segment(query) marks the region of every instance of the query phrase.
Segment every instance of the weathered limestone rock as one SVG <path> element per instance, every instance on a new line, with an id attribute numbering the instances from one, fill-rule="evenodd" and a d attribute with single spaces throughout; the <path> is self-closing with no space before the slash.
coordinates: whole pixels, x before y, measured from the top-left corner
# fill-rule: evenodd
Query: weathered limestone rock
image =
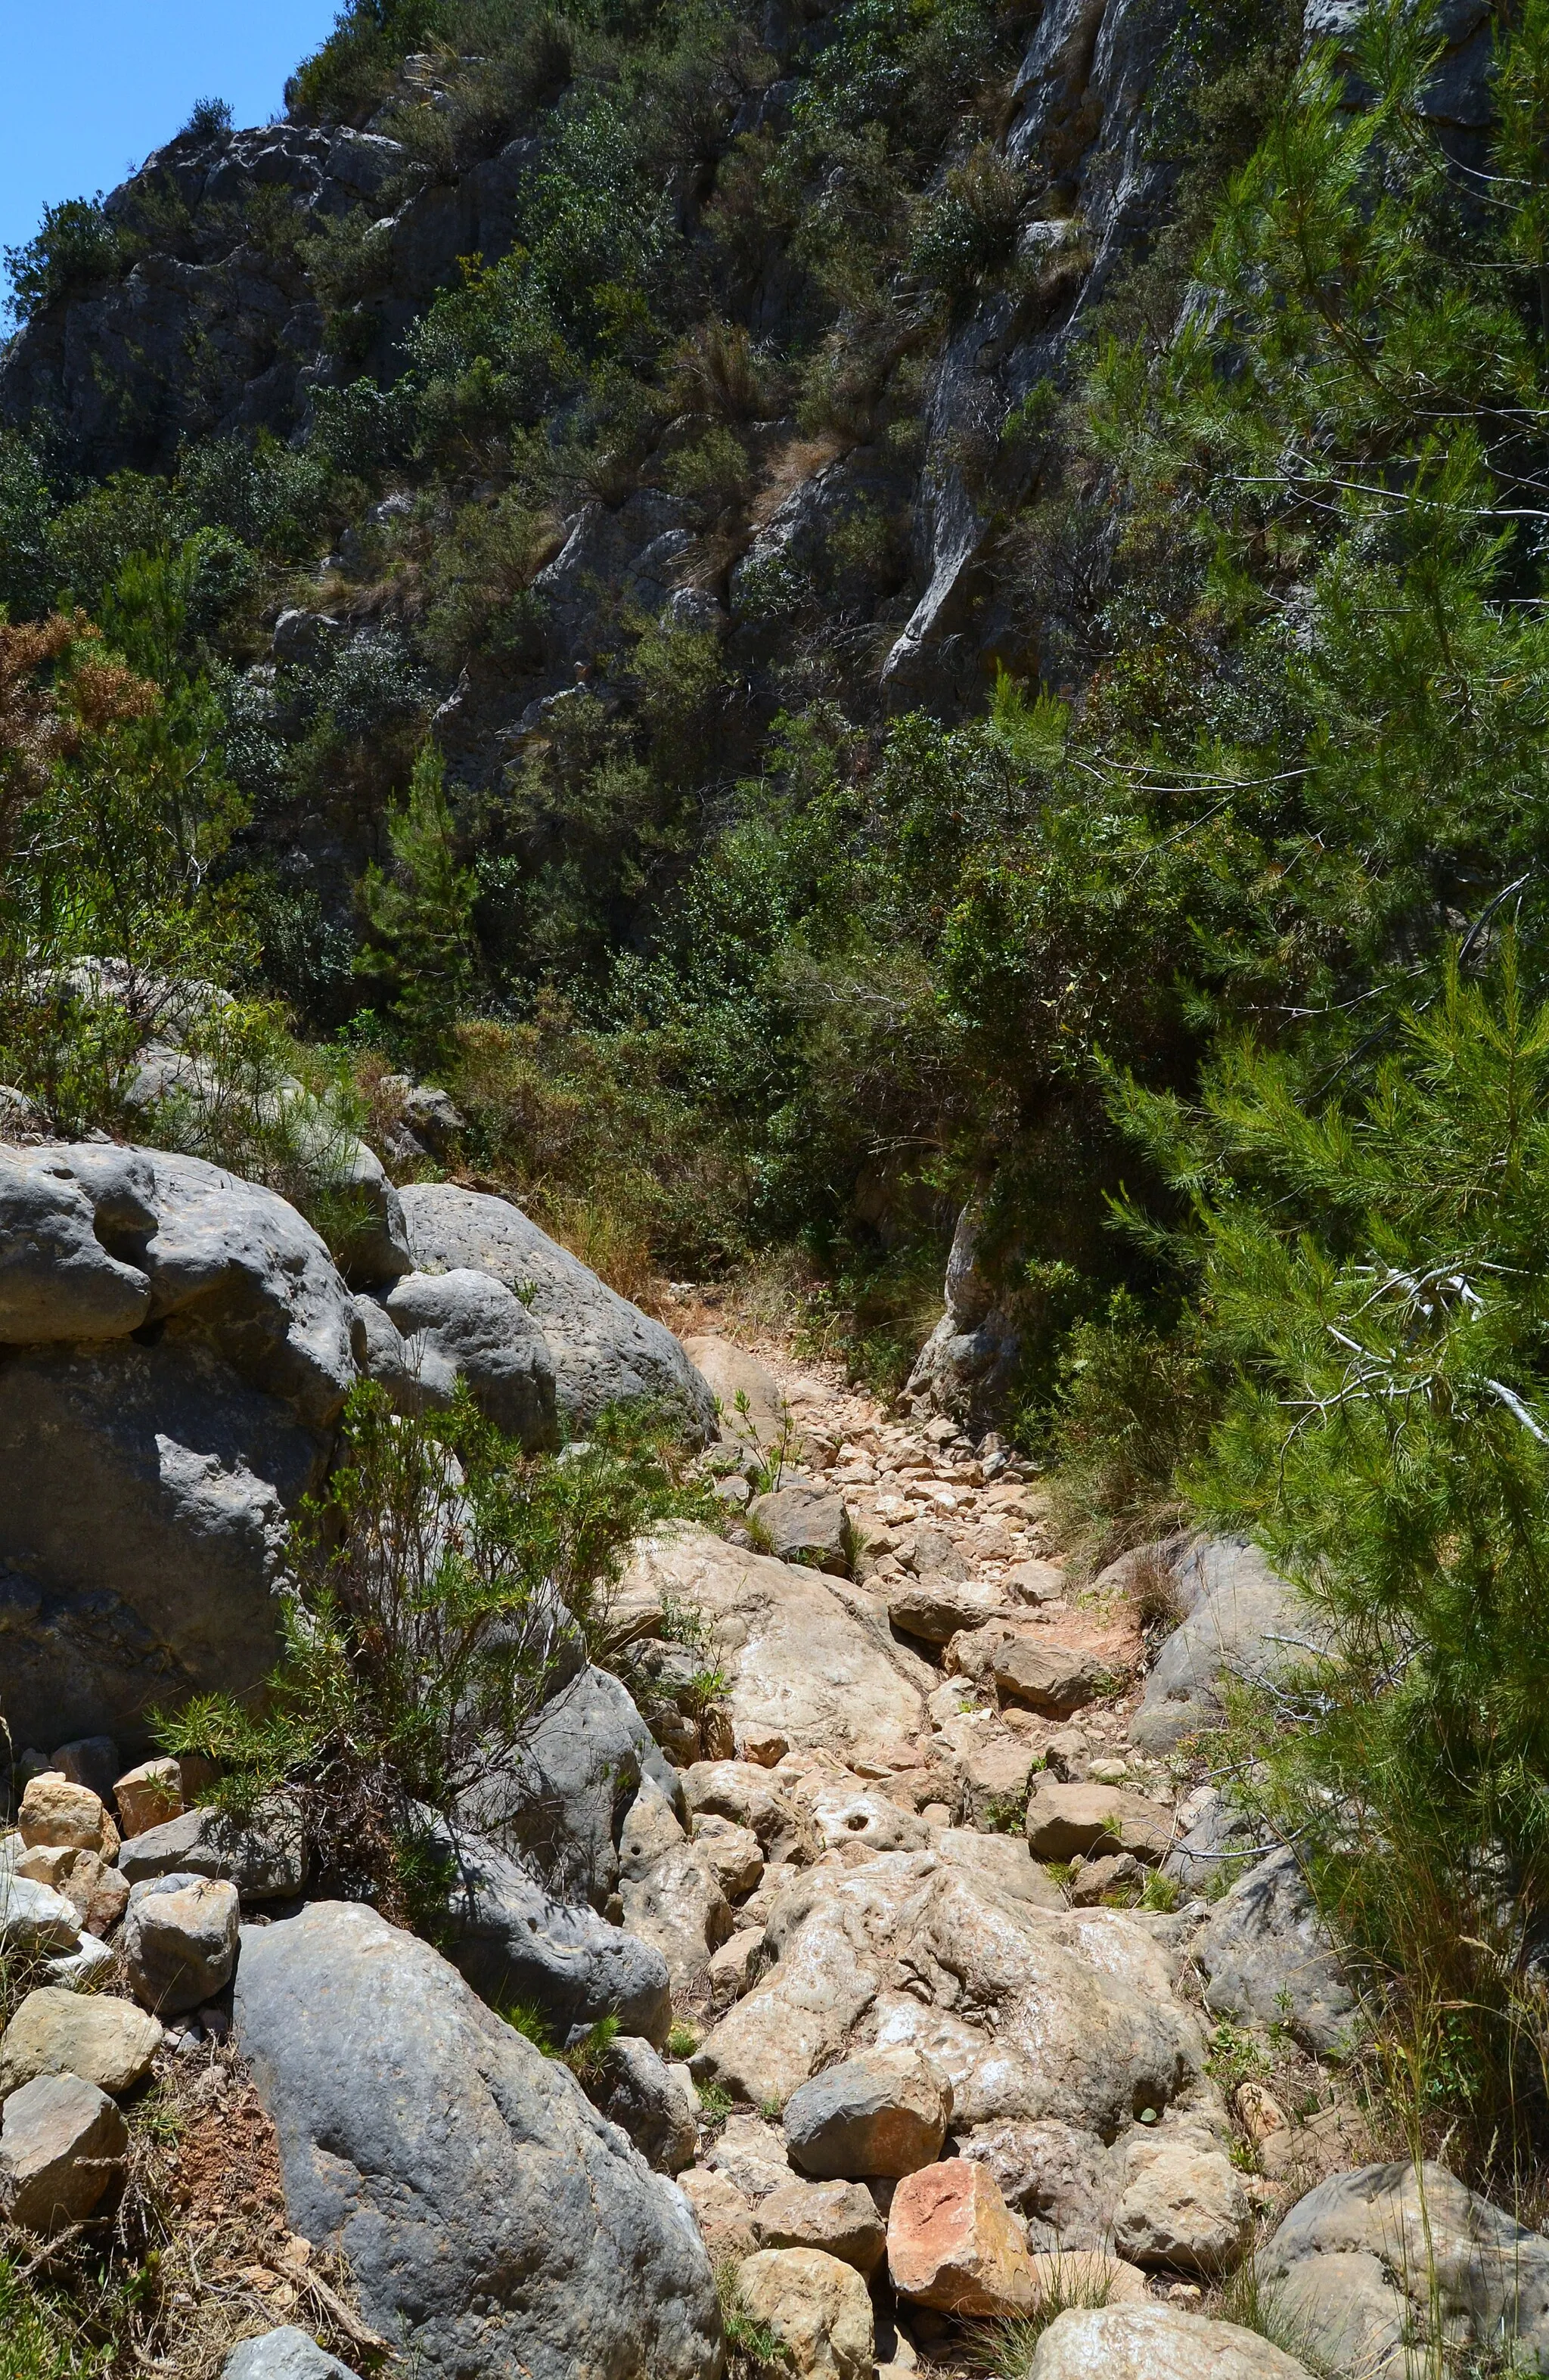
<path id="1" fill-rule="evenodd" d="M 441 1410 L 451 1403 L 458 1381 L 465 1382 L 478 1407 L 493 1424 L 530 1450 L 553 1449 L 559 1441 L 554 1365 L 543 1331 L 513 1291 L 486 1272 L 461 1268 L 443 1272 L 409 1272 L 396 1282 L 381 1301 L 381 1309 L 398 1339 L 394 1346 L 365 1311 L 368 1300 L 357 1299 L 369 1336 L 367 1367 L 388 1390 L 400 1411 Z"/>
<path id="2" fill-rule="evenodd" d="M 89 2217 L 121 2168 L 128 2143 L 128 2126 L 115 2101 L 97 2086 L 75 2074 L 42 2074 L 6 2098 L 0 2124 L 0 2210 L 10 2222 L 43 2233 Z"/>
<path id="3" fill-rule="evenodd" d="M 1006 2209 L 992 2174 L 984 2165 L 957 2158 L 923 2168 L 902 2181 L 894 2194 L 887 2225 L 887 2267 L 899 2296 L 957 2316 L 995 2318 L 1025 2313 L 1038 2297 L 1038 2282 L 1019 2228 Z"/>
<path id="4" fill-rule="evenodd" d="M 937 1858 L 947 1865 L 960 1866 L 997 1896 L 1060 1913 L 1066 1905 L 1063 1894 L 1042 1864 L 1032 1857 L 1022 1835 L 986 1834 L 968 1827 L 945 1828 L 933 1840 Z"/>
<path id="5" fill-rule="evenodd" d="M 1126 1851 L 1151 1864 L 1160 1861 L 1172 1841 L 1174 1829 L 1170 1815 L 1142 1797 L 1116 1787 L 1092 1783 L 1064 1784 L 1046 1775 L 1038 1779 L 1025 1815 L 1027 1839 L 1034 1857 L 1043 1860 L 1067 1860 L 1075 1855 L 1108 1855 Z"/>
<path id="6" fill-rule="evenodd" d="M 708 2253 L 717 2262 L 726 2256 L 740 2256 L 750 2252 L 755 2244 L 753 2233 L 754 2210 L 753 2204 L 727 2173 L 701 2164 L 679 2173 L 677 2182 L 690 2208 Z"/>
<path id="7" fill-rule="evenodd" d="M 1059 2315 L 1040 2339 L 1031 2368 L 1031 2380 L 1311 2380 L 1302 2364 L 1256 2333 L 1154 2303 L 1146 2306 L 1113 2304 L 1092 2309 L 1071 2309 Z"/>
<path id="8" fill-rule="evenodd" d="M 1307 1657 L 1275 1643 L 1276 1636 L 1307 1636 L 1308 1620 L 1292 1587 L 1274 1572 L 1258 1548 L 1239 1539 L 1206 1539 L 1189 1547 L 1174 1569 L 1177 1591 L 1187 1617 L 1164 1645 L 1130 1728 L 1132 1741 L 1150 1752 L 1167 1752 L 1192 1731 L 1219 1723 L 1224 1712 L 1216 1686 L 1223 1676 L 1250 1679 Z"/>
<path id="9" fill-rule="evenodd" d="M 750 1828 L 708 1812 L 695 1818 L 692 1840 L 728 1900 L 741 1900 L 757 1888 L 764 1869 L 764 1856 L 757 1838 Z"/>
<path id="10" fill-rule="evenodd" d="M 849 1750 L 912 1745 L 931 1736 L 925 1699 L 940 1680 L 924 1663 L 896 1642 L 871 1597 L 844 1580 L 734 1548 L 705 1532 L 689 1529 L 655 1540 L 636 1558 L 615 1596 L 618 1617 L 647 1621 L 665 1597 L 699 1609 L 709 1626 L 715 1659 L 729 1679 L 726 1700 L 736 1730 L 764 1726 L 806 1749 Z"/>
<path id="11" fill-rule="evenodd" d="M 777 1381 L 763 1365 L 729 1340 L 711 1335 L 686 1338 L 681 1343 L 688 1357 L 707 1382 L 717 1402 L 721 1436 L 763 1449 L 774 1445 L 787 1431 L 787 1409 Z"/>
<path id="12" fill-rule="evenodd" d="M 0 1659 L 6 1680 L 6 1717 L 19 1742 L 109 1730 L 131 1747 L 144 1737 L 144 1710 L 201 1689 L 250 1690 L 274 1664 L 277 1637 L 275 1599 L 290 1512 L 323 1475 L 342 1400 L 356 1376 L 354 1305 L 323 1241 L 280 1196 L 194 1159 L 90 1143 L 0 1153 L 0 1249 L 30 1245 L 28 1295 L 12 1295 L 0 1345 L 0 1472 L 9 1486 L 0 1509 Z M 120 1301 L 116 1322 L 103 1306 L 85 1330 L 72 1267 L 46 1234 L 28 1236 L 24 1219 L 45 1187 L 99 1242 L 90 1278 Z"/>
<path id="13" fill-rule="evenodd" d="M 1320 2356 L 1341 2369 L 1359 2369 L 1375 2380 L 1404 2380 L 1416 2350 L 1409 2341 L 1426 2341 L 1436 2315 L 1453 2349 L 1506 2350 L 1526 2371 L 1549 2367 L 1549 2240 L 1519 2226 L 1434 2162 L 1360 2167 L 1320 2184 L 1289 2211 L 1262 2253 L 1261 2277 Z"/>
<path id="14" fill-rule="evenodd" d="M 668 2067 L 645 2040 L 620 2035 L 605 2052 L 596 2102 L 604 2114 L 625 2131 L 650 2166 L 659 2172 L 676 2174 L 693 2162 L 698 2147 L 696 2097 L 683 2067 Z"/>
<path id="15" fill-rule="evenodd" d="M 697 2082 L 715 2082 L 752 2103 L 787 2102 L 809 2079 L 840 2057 L 895 2045 L 917 2048 L 946 2074 L 954 2089 L 954 2122 L 961 2131 L 1005 2117 L 1037 2121 L 1058 2118 L 1111 2141 L 1143 2108 L 1160 2112 L 1198 2076 L 1203 2047 L 1194 2021 L 1174 1998 L 1166 1958 L 1139 1923 L 1116 1910 L 1053 1912 L 999 1893 L 976 1873 L 927 1852 L 882 1854 L 850 1868 L 830 1855 L 784 1886 L 769 1913 L 765 1948 L 774 1963 L 704 2039 L 691 2062 Z M 977 2015 L 971 2025 L 957 2011 L 966 2003 Z"/>
<path id="16" fill-rule="evenodd" d="M 490 2011 L 436 1951 L 359 1905 L 314 1902 L 295 1919 L 246 1932 L 235 1996 L 237 2038 L 279 2133 L 289 2219 L 315 2246 L 342 2248 L 355 2275 L 364 2315 L 425 2373 L 492 2380 L 523 2368 L 536 2380 L 567 2380 L 587 2369 L 672 2380 L 711 2380 L 721 2365 L 720 2323 L 710 2264 L 688 2205 L 586 2101 L 571 2077 Z"/>
<path id="17" fill-rule="evenodd" d="M 23 1793 L 17 1826 L 24 1845 L 86 1851 L 110 1860 L 117 1853 L 119 1835 L 98 1793 L 53 1772 L 44 1772 L 30 1779 Z"/>
<path id="18" fill-rule="evenodd" d="M 619 1881 L 618 1831 L 644 1778 L 653 1781 L 671 1805 L 681 1804 L 681 1788 L 624 1684 L 609 1672 L 588 1664 L 554 1696 L 525 1740 L 513 1769 L 489 1782 L 463 1815 L 469 1828 L 520 1849 L 533 1868 L 567 1900 L 587 1900 L 603 1911 Z"/>
<path id="19" fill-rule="evenodd" d="M 736 2113 L 727 2119 L 703 2159 L 706 2165 L 726 2176 L 750 2203 L 756 2204 L 792 2180 L 792 2170 L 782 2134 L 760 2118 Z"/>
<path id="20" fill-rule="evenodd" d="M 238 1823 L 213 1807 L 204 1805 L 140 1830 L 124 1844 L 118 1855 L 118 1871 L 129 1885 L 176 1872 L 230 1880 L 244 1901 L 287 1899 L 299 1893 L 306 1880 L 302 1817 L 295 1802 L 279 1795 L 255 1812 L 250 1821 Z"/>
<path id="21" fill-rule="evenodd" d="M 771 1555 L 777 1560 L 846 1576 L 849 1568 L 849 1529 L 844 1503 L 839 1494 L 804 1480 L 791 1480 L 774 1491 L 755 1498 L 749 1508 L 750 1518 L 768 1537 Z"/>
<path id="22" fill-rule="evenodd" d="M 849 2265 L 869 2280 L 885 2253 L 886 2232 L 871 2193 L 857 2183 L 844 2180 L 811 2182 L 790 2180 L 781 2185 L 756 2205 L 752 2216 L 752 2234 L 761 2249 L 815 2248 Z"/>
<path id="23" fill-rule="evenodd" d="M 1284 2022 L 1296 2038 L 1317 2056 L 1337 2055 L 1350 2047 L 1357 2009 L 1292 1851 L 1283 1847 L 1262 1861 L 1233 1886 L 1194 1940 L 1193 1953 L 1206 1975 L 1205 2004 L 1217 2014 L 1267 2023 Z"/>
<path id="24" fill-rule="evenodd" d="M 160 2022 L 128 2001 L 104 1994 L 82 1994 L 55 1986 L 43 1986 L 27 1994 L 0 2038 L 0 2099 L 43 2074 L 72 2073 L 110 2094 L 121 2094 L 143 2079 L 164 2037 Z"/>
<path id="25" fill-rule="evenodd" d="M 710 1857 L 686 1837 L 653 1780 L 646 1780 L 626 1819 L 620 1840 L 619 1894 L 626 1924 L 641 1940 L 654 1946 L 665 1960 L 674 1989 L 687 1989 L 704 1971 L 714 1951 L 734 1933 L 733 1914 Z"/>
<path id="26" fill-rule="evenodd" d="M 1119 2254 L 1134 2264 L 1174 2267 L 1213 2277 L 1232 2269 L 1253 2239 L 1252 2212 L 1238 2175 L 1218 2141 L 1201 2132 L 1164 2131 L 1153 2137 L 1132 2138 L 1127 2151 L 1124 2184 L 1115 2215 L 1113 2240 Z"/>
<path id="27" fill-rule="evenodd" d="M 962 1631 L 977 1631 L 1002 1614 L 1005 1600 L 1000 1587 L 951 1577 L 941 1571 L 903 1579 L 888 1591 L 888 1614 L 895 1627 L 930 1645 L 945 1645 Z"/>
<path id="28" fill-rule="evenodd" d="M 794 2094 L 784 2110 L 784 2124 L 791 2162 L 817 2179 L 898 2178 L 936 2160 L 952 2114 L 952 2087 L 941 2071 L 915 2051 L 872 2052 L 829 2067 Z"/>
<path id="29" fill-rule="evenodd" d="M 177 1872 L 133 1886 L 124 1923 L 123 1951 L 127 1978 L 137 1998 L 156 2015 L 173 2015 L 196 2008 L 220 1991 L 231 1978 L 238 1952 L 239 1906 L 237 1889 L 231 1883 Z"/>
<path id="30" fill-rule="evenodd" d="M 401 1193 L 411 1253 L 419 1271 L 443 1274 L 466 1269 L 490 1276 L 524 1302 L 552 1356 L 558 1408 L 575 1427 L 585 1427 L 607 1403 L 647 1400 L 666 1405 L 701 1443 L 715 1434 L 713 1393 L 672 1334 L 604 1284 L 589 1269 L 538 1229 L 517 1207 L 499 1197 L 437 1184 L 410 1185 Z"/>
<path id="31" fill-rule="evenodd" d="M 1030 2248 L 1046 2251 L 1092 2252 L 1107 2245 L 1120 2182 L 1121 2157 L 1094 2135 L 1053 2118 L 1041 2123 L 1005 2119 L 976 2126 L 959 2137 L 958 2154 L 989 2167 L 1007 2204 L 1026 2218 Z"/>
<path id="32" fill-rule="evenodd" d="M 453 1963 L 485 2000 L 496 2007 L 523 2002 L 538 2009 L 562 2044 L 572 2030 L 615 2014 L 625 2034 L 665 2044 L 671 2022 L 671 1985 L 666 1962 L 658 1948 L 608 1922 L 585 1904 L 567 1903 L 493 1843 L 461 1830 L 455 1834 L 438 1823 L 427 1828 L 426 1848 L 443 1863 L 446 1891 L 443 1946 Z"/>
<path id="33" fill-rule="evenodd" d="M 323 2350 L 308 2333 L 295 2325 L 287 2325 L 242 2341 L 227 2356 L 220 2380 L 357 2380 L 357 2375 L 336 2358 Z"/>
<path id="34" fill-rule="evenodd" d="M 18 1874 L 13 1862 L 0 1858 L 0 1950 L 35 1955 L 75 1951 L 81 1936 L 78 1912 L 60 1891 Z"/>
<path id="35" fill-rule="evenodd" d="M 822 1836 L 809 1809 L 797 1802 L 791 1792 L 760 1766 L 747 1761 L 707 1761 L 696 1763 L 682 1774 L 682 1791 L 696 1825 L 705 1816 L 716 1816 L 752 1833 L 766 1861 L 803 1865 L 817 1856 L 822 1846 Z"/>
<path id="36" fill-rule="evenodd" d="M 791 2369 L 814 2380 L 871 2380 L 874 2368 L 872 2311 L 864 2281 L 850 2265 L 817 2249 L 795 2248 L 761 2251 L 743 2260 L 738 2270 L 739 2291 L 750 2317 L 774 2333 Z"/>
<path id="37" fill-rule="evenodd" d="M 931 1831 L 921 1819 L 878 1790 L 849 1779 L 837 1779 L 821 1786 L 810 1798 L 810 1806 L 825 1848 L 860 1847 L 875 1852 L 925 1849 L 931 1841 Z"/>
<path id="38" fill-rule="evenodd" d="M 947 1670 L 993 1683 L 1001 1695 L 1053 1716 L 1067 1717 L 1093 1699 L 1104 1689 L 1104 1674 L 1101 1664 L 1088 1649 L 1053 1641 L 1045 1631 L 1011 1621 L 997 1621 L 952 1638 L 945 1661 Z"/>
<path id="39" fill-rule="evenodd" d="M 163 1756 L 150 1759 L 122 1775 L 115 1784 L 114 1794 L 121 1832 L 127 1841 L 183 1814 L 183 1793 L 179 1764 L 172 1758 Z"/>

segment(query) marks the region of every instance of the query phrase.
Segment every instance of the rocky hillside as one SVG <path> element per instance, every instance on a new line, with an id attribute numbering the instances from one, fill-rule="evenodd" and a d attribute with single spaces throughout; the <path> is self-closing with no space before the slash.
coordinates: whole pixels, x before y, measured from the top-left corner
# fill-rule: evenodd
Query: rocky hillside
<path id="1" fill-rule="evenodd" d="M 0 2380 L 372 2380 L 399 2367 L 466 2380 L 1493 2380 L 1549 2367 L 1548 1820 L 1549 941 L 1543 491 L 1549 469 L 1549 2 L 842 0 L 834 7 L 352 0 L 262 131 L 212 102 L 116 192 L 58 205 L 8 262 L 15 328 L 0 353 Z"/>
<path id="2" fill-rule="evenodd" d="M 1076 1590 L 1049 1532 L 1045 1500 L 1002 1448 L 888 1420 L 867 1397 L 701 1330 L 683 1344 L 605 1289 L 503 1201 L 444 1185 L 385 1203 L 393 1286 L 352 1293 L 299 1214 L 251 1184 L 159 1152 L 49 1143 L 7 1156 L 4 1390 L 55 1455 L 11 1454 L 0 1552 L 12 1569 L 5 1706 L 18 1744 L 16 1826 L 1 1840 L 0 2278 L 37 2339 L 18 2373 L 156 2367 L 250 2380 L 365 2369 L 687 2380 L 789 2369 L 840 2380 L 935 2371 L 1293 2380 L 1328 2372 L 1396 2374 L 1435 2318 L 1432 2270 L 1454 2343 L 1548 2354 L 1549 2249 L 1444 2170 L 1411 2166 L 1351 2083 L 1363 2018 L 1289 1850 L 1258 1843 L 1198 1757 L 1228 1678 L 1276 1674 L 1303 1617 L 1292 1591 L 1240 1542 L 1185 1538 Z M 343 1388 L 359 1368 L 387 1386 L 409 1427 L 462 1383 L 550 1468 L 584 1470 L 587 1447 L 545 1455 L 557 1431 L 651 1389 L 674 1400 L 721 1519 L 667 1522 L 639 1542 L 608 1610 L 635 1689 L 583 1656 L 549 1671 L 539 1707 L 473 1794 L 417 1819 L 436 1856 L 415 1933 L 327 1886 L 315 1765 L 237 1809 L 194 1755 L 142 1760 L 146 1699 L 249 1687 L 274 1654 L 284 1514 L 327 1462 Z M 238 2192 L 212 2170 L 210 2129 L 240 2142 Z M 525 1304 L 508 1287 L 516 1250 L 536 1287 Z M 1155 1621 L 1165 1575 L 1177 1631 Z"/>

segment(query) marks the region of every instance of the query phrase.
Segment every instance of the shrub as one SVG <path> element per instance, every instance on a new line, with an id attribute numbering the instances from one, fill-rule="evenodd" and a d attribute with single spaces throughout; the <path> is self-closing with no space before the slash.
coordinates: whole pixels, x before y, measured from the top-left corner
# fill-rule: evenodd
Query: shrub
<path id="1" fill-rule="evenodd" d="M 203 140 L 213 140 L 230 133 L 233 123 L 233 112 L 229 103 L 217 97 L 203 97 L 195 103 L 184 129 L 184 134 Z"/>
<path id="2" fill-rule="evenodd" d="M 444 761 L 429 744 L 419 755 L 406 800 L 390 810 L 384 824 L 393 863 L 391 874 L 372 866 L 362 882 L 362 900 L 375 941 L 358 960 L 359 971 L 386 977 L 396 989 L 393 1009 L 418 1051 L 433 1052 L 461 1009 L 473 978 L 475 951 L 472 926 L 474 878 L 457 858 L 456 831 L 445 792 Z"/>
<path id="3" fill-rule="evenodd" d="M 1540 1686 L 1549 1655 L 1543 1580 L 1549 1562 L 1549 1312 L 1540 1252 L 1549 1202 L 1549 1014 L 1524 1001 L 1508 945 L 1490 994 L 1449 968 L 1435 1004 L 1405 1019 L 1398 1050 L 1378 1066 L 1369 1093 L 1310 1107 L 1289 1062 L 1243 1050 L 1225 1059 L 1192 1126 L 1164 1101 L 1131 1099 L 1130 1118 L 1190 1184 L 1201 1234 L 1201 1312 L 1232 1368 L 1232 1388 L 1209 1455 L 1189 1475 L 1192 1506 L 1211 1526 L 1250 1531 L 1301 1592 L 1309 1610 L 1300 1678 L 1275 1694 L 1238 1706 L 1238 1728 L 1260 1761 L 1261 1795 L 1279 1830 L 1298 1841 L 1332 1924 L 1379 1991 L 1387 2044 L 1422 2136 L 1444 2119 L 1458 2127 L 1451 2154 L 1480 2169 L 1523 2154 L 1543 2111 L 1535 1947 L 1549 1890 L 1549 1718 Z"/>
<path id="4" fill-rule="evenodd" d="M 307 1504 L 290 1536 L 296 1599 L 285 1608 L 286 1649 L 261 1715 L 217 1694 L 157 1719 L 157 1738 L 167 1750 L 213 1757 L 224 1769 L 223 1801 L 240 1809 L 283 1783 L 299 1795 L 322 1885 L 405 1913 L 417 1886 L 413 1852 L 426 1808 L 450 1816 L 482 1785 L 513 1769 L 532 1723 L 575 1655 L 616 1656 L 607 1599 L 637 1534 L 671 1514 L 702 1511 L 703 1494 L 682 1484 L 680 1458 L 668 1434 L 645 1415 L 601 1415 L 586 1447 L 561 1458 L 526 1454 L 480 1416 L 461 1389 L 449 1411 L 414 1421 L 395 1415 L 382 1389 L 362 1382 L 347 1402 L 345 1456 L 320 1500 Z"/>
<path id="5" fill-rule="evenodd" d="M 10 283 L 12 312 L 24 324 L 48 306 L 95 289 L 116 277 L 123 262 L 118 233 L 105 213 L 100 191 L 95 199 L 66 200 L 45 207 L 42 226 L 30 241 L 4 250 L 5 267 Z"/>

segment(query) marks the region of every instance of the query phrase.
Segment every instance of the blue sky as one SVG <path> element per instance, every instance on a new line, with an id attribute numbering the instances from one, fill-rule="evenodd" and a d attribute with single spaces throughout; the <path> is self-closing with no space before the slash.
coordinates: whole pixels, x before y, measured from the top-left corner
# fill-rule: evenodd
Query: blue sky
<path id="1" fill-rule="evenodd" d="M 196 99 L 209 94 L 230 101 L 238 126 L 262 124 L 282 110 L 285 77 L 331 30 L 340 0 L 0 0 L 0 248 L 22 244 L 35 232 L 45 204 L 109 188 L 184 124 Z"/>

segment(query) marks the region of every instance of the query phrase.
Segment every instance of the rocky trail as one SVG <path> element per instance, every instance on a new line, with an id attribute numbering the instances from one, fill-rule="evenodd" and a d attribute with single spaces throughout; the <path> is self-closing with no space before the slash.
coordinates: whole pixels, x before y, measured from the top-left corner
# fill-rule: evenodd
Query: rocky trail
<path id="1" fill-rule="evenodd" d="M 48 1143 L 0 1152 L 14 1257 L 0 1276 L 0 1415 L 15 1441 L 47 1423 L 48 1464 L 5 1504 L 6 1697 L 22 1720 L 16 1826 L 0 1839 L 0 2197 L 19 2254 L 48 2257 L 51 2239 L 128 2241 L 153 2201 L 177 2282 L 136 2352 L 149 2369 L 268 2380 L 381 2370 L 561 2380 L 695 2380 L 788 2369 L 833 2380 L 967 2373 L 1174 2380 L 1397 2379 L 1428 2324 L 1457 2345 L 1549 2357 L 1549 2243 L 1384 2138 L 1362 2107 L 1360 2016 L 1288 1850 L 1255 1840 L 1200 1749 L 1225 1675 L 1272 1665 L 1298 1623 L 1290 1591 L 1245 1544 L 1179 1538 L 1082 1581 L 1054 1538 L 1038 1480 L 994 1438 L 971 1442 L 924 1397 L 895 1415 L 772 1341 L 735 1342 L 712 1300 L 680 1288 L 657 1321 L 618 1297 L 502 1198 L 448 1184 L 377 1185 L 377 1230 L 348 1281 L 283 1200 L 193 1160 Z M 622 1393 L 674 1396 L 724 1520 L 665 1525 L 637 1544 L 609 1611 L 618 1671 L 583 1665 L 546 1702 L 499 1794 L 431 1828 L 444 1899 L 421 1939 L 362 1903 L 313 1896 L 301 1811 L 282 1792 L 238 1822 L 212 1806 L 213 1771 L 111 1737 L 141 1672 L 242 1681 L 272 1590 L 275 1509 L 327 1461 L 346 1386 L 364 1370 L 409 1410 L 457 1378 L 540 1446 Z M 86 1582 L 58 1527 L 72 1473 L 97 1499 Z M 220 1413 L 243 1439 L 243 1464 L 208 1451 Z M 51 1746 L 50 1712 L 98 1723 Z"/>

